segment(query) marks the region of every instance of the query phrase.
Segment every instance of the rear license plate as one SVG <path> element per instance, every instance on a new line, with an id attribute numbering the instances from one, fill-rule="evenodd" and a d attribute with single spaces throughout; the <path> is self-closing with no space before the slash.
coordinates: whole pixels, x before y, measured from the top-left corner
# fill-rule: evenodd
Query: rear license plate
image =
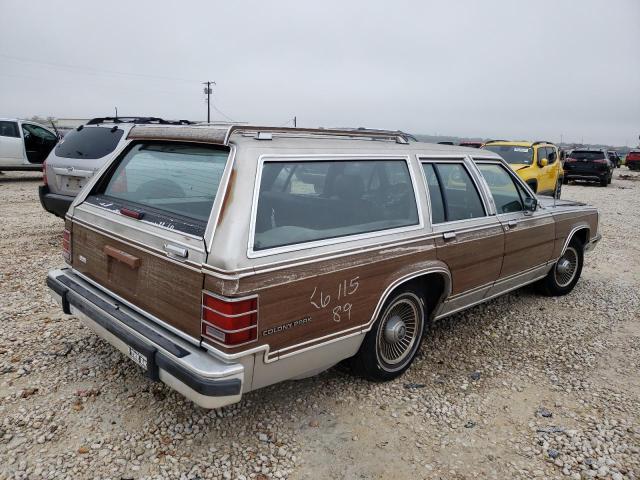
<path id="1" fill-rule="evenodd" d="M 84 178 L 80 177 L 75 177 L 69 176 L 67 177 L 66 178 L 66 188 L 73 190 L 80 190 L 82 187 Z"/>
<path id="2" fill-rule="evenodd" d="M 148 368 L 148 361 L 147 356 L 142 353 L 139 352 L 130 346 L 129 347 L 129 357 L 138 365 L 146 371 Z"/>

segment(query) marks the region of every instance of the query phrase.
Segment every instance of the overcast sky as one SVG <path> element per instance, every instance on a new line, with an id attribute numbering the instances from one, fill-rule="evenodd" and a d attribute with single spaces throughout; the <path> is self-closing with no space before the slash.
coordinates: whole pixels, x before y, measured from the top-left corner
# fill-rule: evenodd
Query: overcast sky
<path id="1" fill-rule="evenodd" d="M 125 2 L 0 0 L 0 116 L 94 117 L 113 114 L 116 105 L 121 115 L 151 115 L 169 118 L 206 119 L 206 106 L 200 82 L 215 79 L 213 119 L 283 125 L 296 114 L 299 126 L 359 126 L 400 129 L 415 133 L 502 138 L 517 138 L 577 141 L 637 145 L 640 132 L 640 0 L 594 0 L 370 1 L 131 1 Z"/>

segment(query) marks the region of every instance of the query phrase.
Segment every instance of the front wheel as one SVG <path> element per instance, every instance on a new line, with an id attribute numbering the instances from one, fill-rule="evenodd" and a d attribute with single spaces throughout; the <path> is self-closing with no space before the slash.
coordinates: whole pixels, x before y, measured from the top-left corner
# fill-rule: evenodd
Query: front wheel
<path id="1" fill-rule="evenodd" d="M 424 331 L 425 319 L 425 310 L 422 302 L 414 292 L 407 289 L 398 293 L 386 302 L 371 330 L 367 333 L 358 353 L 354 358 L 352 364 L 355 373 L 372 381 L 389 381 L 401 375 L 412 363 L 420 345 Z"/>
<path id="2" fill-rule="evenodd" d="M 538 285 L 542 293 L 549 296 L 560 296 L 565 295 L 572 291 L 580 277 L 583 265 L 584 253 L 584 248 L 579 239 L 573 237 L 563 254 L 554 265 L 545 278 L 540 281 Z"/>

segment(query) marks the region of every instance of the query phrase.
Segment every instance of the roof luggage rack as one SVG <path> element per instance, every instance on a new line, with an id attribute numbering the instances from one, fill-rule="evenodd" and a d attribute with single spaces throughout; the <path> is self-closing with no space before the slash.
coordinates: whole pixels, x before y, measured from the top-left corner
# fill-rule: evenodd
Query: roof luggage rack
<path id="1" fill-rule="evenodd" d="M 157 117 L 97 117 L 90 120 L 85 124 L 90 125 L 95 125 L 105 123 L 124 123 L 147 124 L 174 125 L 190 125 L 194 123 L 188 120 L 167 120 Z"/>
<path id="2" fill-rule="evenodd" d="M 306 128 L 255 126 L 242 125 L 233 125 L 228 129 L 224 144 L 227 144 L 231 136 L 236 133 L 253 134 L 257 136 L 260 132 L 277 133 L 299 135 L 318 135 L 340 137 L 363 138 L 374 140 L 383 140 L 392 141 L 402 144 L 407 144 L 411 140 L 415 141 L 415 137 L 398 130 L 394 131 L 359 128 Z"/>

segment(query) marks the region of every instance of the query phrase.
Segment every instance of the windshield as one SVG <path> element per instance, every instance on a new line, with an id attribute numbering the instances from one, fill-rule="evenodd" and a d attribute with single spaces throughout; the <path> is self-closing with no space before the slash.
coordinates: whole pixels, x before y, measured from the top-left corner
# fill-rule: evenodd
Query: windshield
<path id="1" fill-rule="evenodd" d="M 123 129 L 118 129 L 114 127 L 85 127 L 80 130 L 75 129 L 66 134 L 55 149 L 55 155 L 62 158 L 83 159 L 94 159 L 101 158 L 114 151 L 124 133 Z"/>
<path id="2" fill-rule="evenodd" d="M 203 235 L 221 180 L 228 156 L 229 151 L 206 146 L 158 142 L 148 143 L 144 142 L 134 145 L 121 160 L 113 173 L 97 189 L 97 194 L 86 199 L 90 202 L 115 211 L 125 208 L 138 212 L 144 220 L 195 235 Z"/>
<path id="3" fill-rule="evenodd" d="M 504 160 L 510 164 L 523 164 L 528 165 L 532 164 L 533 154 L 532 148 L 517 146 L 493 145 L 485 145 L 484 148 L 500 155 Z"/>
<path id="4" fill-rule="evenodd" d="M 570 156 L 570 158 L 578 160 L 588 160 L 605 159 L 605 154 L 601 151 L 574 151 Z"/>

